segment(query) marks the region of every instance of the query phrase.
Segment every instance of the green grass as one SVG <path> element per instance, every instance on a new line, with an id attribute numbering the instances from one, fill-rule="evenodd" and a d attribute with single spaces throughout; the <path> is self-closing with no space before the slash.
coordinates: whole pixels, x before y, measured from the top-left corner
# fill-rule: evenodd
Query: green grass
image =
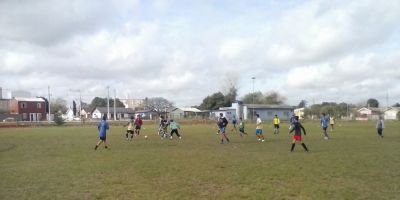
<path id="1" fill-rule="evenodd" d="M 125 127 L 112 126 L 107 138 L 112 150 L 105 150 L 103 146 L 96 151 L 92 150 L 97 140 L 97 132 L 95 127 L 85 127 L 0 129 L 0 199 L 341 199 L 400 199 L 400 122 L 387 123 L 384 131 L 385 139 L 379 139 L 376 135 L 373 122 L 365 123 L 339 123 L 330 141 L 323 141 L 318 123 L 305 123 L 308 134 L 304 139 L 310 150 L 309 154 L 304 152 L 300 145 L 296 146 L 295 152 L 289 153 L 291 139 L 287 132 L 287 126 L 283 124 L 280 135 L 271 134 L 272 126 L 264 126 L 266 143 L 256 142 L 254 134 L 254 126 L 250 125 L 246 128 L 250 135 L 242 139 L 234 133 L 229 133 L 231 144 L 219 144 L 214 125 L 183 125 L 181 132 L 183 140 L 162 141 L 155 133 L 155 126 L 147 126 L 141 136 L 146 134 L 150 137 L 146 140 L 142 137 L 135 141 L 129 142 L 124 139 Z"/>

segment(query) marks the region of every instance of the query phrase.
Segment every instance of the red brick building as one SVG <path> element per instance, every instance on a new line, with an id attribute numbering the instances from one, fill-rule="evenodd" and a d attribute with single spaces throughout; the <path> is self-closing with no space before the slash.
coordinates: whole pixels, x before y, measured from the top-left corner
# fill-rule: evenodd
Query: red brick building
<path id="1" fill-rule="evenodd" d="M 10 114 L 19 114 L 22 116 L 22 120 L 27 121 L 38 121 L 45 120 L 46 118 L 46 104 L 44 99 L 40 98 L 14 98 L 10 100 Z"/>

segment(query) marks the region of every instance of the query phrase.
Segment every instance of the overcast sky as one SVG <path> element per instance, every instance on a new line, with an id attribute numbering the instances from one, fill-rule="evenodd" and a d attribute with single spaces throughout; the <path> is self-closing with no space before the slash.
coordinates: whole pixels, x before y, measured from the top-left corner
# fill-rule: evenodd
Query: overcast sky
<path id="1" fill-rule="evenodd" d="M 68 100 L 77 98 L 79 89 L 84 100 L 89 103 L 94 96 L 106 97 L 108 85 L 112 96 L 115 90 L 119 98 L 138 98 L 162 96 L 172 101 L 178 106 L 199 105 L 206 96 L 218 91 L 226 91 L 228 80 L 236 82 L 240 98 L 253 90 L 253 83 L 251 77 L 255 77 L 254 90 L 264 92 L 274 90 L 287 97 L 287 104 L 297 105 L 302 99 L 317 103 L 328 101 L 360 103 L 371 97 L 379 100 L 386 107 L 386 96 L 389 95 L 389 105 L 400 101 L 400 0 L 311 1 L 249 0 L 199 0 L 195 1 L 177 0 L 119 0 L 71 0 L 67 1 L 49 0 L 0 0 L 0 86 L 5 92 L 18 89 L 31 91 L 35 95 L 47 95 L 48 84 L 54 97 L 61 97 Z"/>

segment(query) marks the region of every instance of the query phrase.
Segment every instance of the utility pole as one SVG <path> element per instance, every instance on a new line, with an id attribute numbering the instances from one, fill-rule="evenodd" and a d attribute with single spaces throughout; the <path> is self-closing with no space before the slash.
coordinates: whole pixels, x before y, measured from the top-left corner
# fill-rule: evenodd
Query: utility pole
<path id="1" fill-rule="evenodd" d="M 253 95 L 251 96 L 253 97 L 252 100 L 253 105 L 252 112 L 252 118 L 250 119 L 254 120 L 255 110 L 254 108 L 255 100 L 254 85 L 254 84 L 256 77 L 252 77 L 252 87 L 253 85 L 252 91 Z"/>
<path id="2" fill-rule="evenodd" d="M 50 86 L 48 86 L 48 122 L 51 123 L 51 111 L 50 106 L 51 108 L 50 103 L 51 105 L 50 101 L 51 103 L 50 98 L 51 94 L 50 93 Z"/>
<path id="3" fill-rule="evenodd" d="M 390 107 L 389 106 L 389 93 L 387 89 L 386 98 L 386 108 Z"/>
<path id="4" fill-rule="evenodd" d="M 109 117 L 110 115 L 109 100 L 109 88 L 111 87 L 107 86 L 107 119 L 111 118 Z"/>
<path id="5" fill-rule="evenodd" d="M 117 118 L 116 117 L 116 89 L 114 89 L 114 120 L 115 122 Z"/>

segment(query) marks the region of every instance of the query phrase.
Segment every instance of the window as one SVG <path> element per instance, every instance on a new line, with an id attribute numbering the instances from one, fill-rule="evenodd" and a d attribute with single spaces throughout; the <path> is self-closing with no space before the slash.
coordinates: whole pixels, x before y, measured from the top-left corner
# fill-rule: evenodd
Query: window
<path id="1" fill-rule="evenodd" d="M 20 106 L 22 108 L 27 108 L 27 104 L 24 102 L 25 103 L 21 103 Z"/>
<path id="2" fill-rule="evenodd" d="M 22 116 L 23 120 L 27 120 L 27 113 L 23 113 Z"/>
<path id="3" fill-rule="evenodd" d="M 37 121 L 43 120 L 42 119 L 42 114 L 41 113 L 37 113 Z"/>
<path id="4" fill-rule="evenodd" d="M 289 116 L 289 112 L 287 111 L 285 111 L 284 114 L 284 116 Z"/>
<path id="5" fill-rule="evenodd" d="M 42 106 L 41 107 L 42 104 L 41 103 L 37 103 L 37 108 L 39 108 L 39 110 Z"/>

